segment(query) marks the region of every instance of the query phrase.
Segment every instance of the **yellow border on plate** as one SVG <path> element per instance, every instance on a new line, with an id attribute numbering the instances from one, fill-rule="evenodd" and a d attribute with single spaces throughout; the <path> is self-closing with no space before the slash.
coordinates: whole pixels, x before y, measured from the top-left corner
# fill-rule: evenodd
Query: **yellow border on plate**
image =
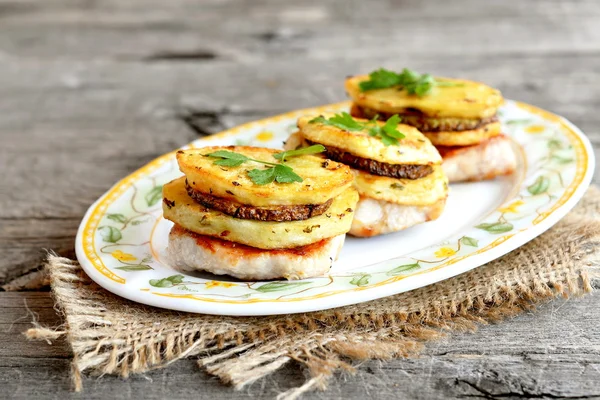
<path id="1" fill-rule="evenodd" d="M 105 266 L 95 250 L 95 233 L 101 219 L 110 204 L 136 181 L 139 177 L 150 173 L 155 170 L 173 157 L 177 149 L 152 161 L 120 181 L 96 204 L 85 226 L 82 237 L 85 256 L 89 259 L 98 272 L 115 282 L 124 284 L 126 280 L 112 272 Z M 581 137 L 567 124 L 563 118 L 549 112 L 524 103 L 514 102 L 518 107 L 551 121 L 559 124 L 573 146 L 577 156 L 576 174 L 572 182 L 552 208 L 542 213 L 532 221 L 534 225 L 539 224 L 570 199 L 583 180 L 586 174 L 589 156 Z M 149 292 L 155 295 L 176 298 L 186 298 L 214 303 L 243 304 L 278 301 L 279 302 L 302 301 L 326 297 L 344 292 L 359 291 L 389 284 L 407 278 L 404 276 L 396 276 L 371 285 L 330 291 L 306 297 L 296 298 L 229 300 L 201 297 L 191 294 L 176 294 Z M 237 135 L 240 131 L 250 129 L 308 113 L 320 113 L 332 109 L 336 109 L 351 105 L 348 101 L 317 107 L 297 110 L 264 119 L 243 124 L 228 130 L 210 136 L 207 140 L 224 138 Z M 467 258 L 491 250 L 515 235 L 509 234 L 498 238 L 488 245 L 474 252 L 460 257 L 456 257 L 435 267 L 409 275 L 412 276 L 427 273 L 454 264 Z"/>

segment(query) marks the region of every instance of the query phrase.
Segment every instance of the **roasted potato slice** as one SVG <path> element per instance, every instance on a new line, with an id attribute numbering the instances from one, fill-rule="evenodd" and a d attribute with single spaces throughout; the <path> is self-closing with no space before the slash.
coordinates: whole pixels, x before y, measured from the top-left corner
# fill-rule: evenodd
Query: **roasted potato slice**
<path id="1" fill-rule="evenodd" d="M 335 162 L 323 163 L 323 159 L 315 156 L 300 156 L 287 159 L 285 163 L 303 178 L 303 182 L 283 183 L 274 182 L 266 185 L 256 185 L 248 176 L 249 170 L 269 168 L 268 166 L 252 161 L 248 161 L 236 167 L 228 167 L 216 165 L 217 158 L 205 156 L 208 154 L 221 150 L 239 153 L 251 158 L 269 162 L 279 162 L 272 156 L 282 150 L 241 146 L 228 146 L 226 147 L 207 147 L 199 149 L 182 150 L 177 152 L 177 159 L 180 169 L 186 176 L 189 186 L 198 191 L 252 206 L 298 205 L 311 204 L 321 204 L 338 195 L 350 187 L 353 177 L 348 166 Z"/>
<path id="2" fill-rule="evenodd" d="M 468 146 L 477 144 L 499 135 L 501 134 L 501 126 L 500 122 L 493 122 L 485 125 L 477 129 L 460 131 L 430 132 L 432 133 L 427 132 L 423 134 L 436 146 Z"/>
<path id="3" fill-rule="evenodd" d="M 421 165 L 440 164 L 442 160 L 438 152 L 428 139 L 414 127 L 400 123 L 397 128 L 406 137 L 399 140 L 399 145 L 393 145 L 385 146 L 381 140 L 377 137 L 370 136 L 367 130 L 350 132 L 337 127 L 318 122 L 311 122 L 317 115 L 300 117 L 297 123 L 303 137 L 312 142 L 338 148 L 360 157 L 390 164 L 417 164 Z M 324 118 L 329 118 L 334 114 L 324 114 Z M 360 121 L 366 122 L 367 120 L 355 118 Z M 377 124 L 384 125 L 382 121 Z"/>
<path id="4" fill-rule="evenodd" d="M 406 179 L 398 179 L 373 175 L 360 170 L 353 170 L 355 177 L 354 185 L 361 196 L 367 197 L 396 204 L 405 205 L 423 206 L 433 204 L 446 197 L 448 193 L 448 181 L 443 171 L 441 166 L 435 166 L 433 173 L 427 176 L 416 180 Z"/>
<path id="5" fill-rule="evenodd" d="M 417 111 L 429 117 L 455 117 L 477 119 L 490 117 L 496 114 L 498 108 L 503 102 L 503 97 L 499 91 L 482 83 L 465 80 L 445 78 L 436 78 L 436 80 L 457 83 L 457 86 L 441 87 L 436 87 L 432 93 L 424 96 L 411 95 L 397 87 L 365 91 L 361 91 L 359 86 L 360 82 L 368 80 L 368 75 L 359 75 L 345 79 L 345 89 L 349 96 L 360 106 L 391 114 L 403 114 Z"/>
<path id="6" fill-rule="evenodd" d="M 163 214 L 165 218 L 193 232 L 203 235 L 218 237 L 222 239 L 263 249 L 295 248 L 346 233 L 350 228 L 355 206 L 358 200 L 358 194 L 354 188 L 348 188 L 334 198 L 333 202 L 327 212 L 319 216 L 300 221 L 280 222 L 248 220 L 235 218 L 214 210 L 209 209 L 193 201 L 187 193 L 185 185 L 185 177 L 181 177 L 163 186 Z"/>

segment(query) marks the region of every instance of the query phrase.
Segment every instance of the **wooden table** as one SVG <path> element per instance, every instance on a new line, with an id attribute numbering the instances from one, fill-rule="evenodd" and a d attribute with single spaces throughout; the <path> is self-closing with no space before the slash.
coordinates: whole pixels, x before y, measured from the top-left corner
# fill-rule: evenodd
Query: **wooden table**
<path id="1" fill-rule="evenodd" d="M 71 258 L 77 226 L 88 206 L 116 181 L 157 156 L 197 138 L 243 122 L 289 110 L 343 100 L 342 77 L 384 66 L 395 68 L 409 66 L 417 70 L 484 81 L 502 90 L 506 97 L 526 101 L 565 116 L 587 132 L 598 150 L 600 146 L 600 6 L 599 0 L 510 0 L 486 2 L 476 0 L 318 1 L 238 1 L 132 0 L 81 1 L 71 0 L 0 0 L 0 281 L 6 291 L 0 293 L 0 398 L 160 399 L 268 397 L 302 382 L 302 372 L 293 364 L 243 392 L 235 392 L 201 373 L 191 359 L 168 368 L 125 380 L 111 377 L 85 379 L 85 393 L 78 395 L 69 392 L 69 350 L 65 343 L 27 343 L 20 334 L 35 316 L 43 325 L 59 325 L 50 294 L 38 272 L 46 247 Z M 305 398 L 489 398 L 600 398 L 600 304 L 596 295 L 579 300 L 556 301 L 504 323 L 433 343 L 421 357 L 384 363 L 364 362 L 356 376 L 340 378 L 327 393 L 312 393 Z"/>

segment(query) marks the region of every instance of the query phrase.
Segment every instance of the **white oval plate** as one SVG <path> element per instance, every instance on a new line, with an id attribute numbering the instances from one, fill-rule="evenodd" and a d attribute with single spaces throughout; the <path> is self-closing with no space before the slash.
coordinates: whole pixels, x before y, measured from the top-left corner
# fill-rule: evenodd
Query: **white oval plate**
<path id="1" fill-rule="evenodd" d="M 180 175 L 173 152 L 157 159 L 120 181 L 91 206 L 80 225 L 76 240 L 77 257 L 86 273 L 101 286 L 118 295 L 134 301 L 158 307 L 191 312 L 227 315 L 264 315 L 308 312 L 368 301 L 425 286 L 470 270 L 505 254 L 538 236 L 562 218 L 583 195 L 591 180 L 594 164 L 592 147 L 583 133 L 565 119 L 526 104 L 509 101 L 498 112 L 505 131 L 513 140 L 520 159 L 518 171 L 512 176 L 485 182 L 452 185 L 446 209 L 440 219 L 398 233 L 367 239 L 347 238 L 340 257 L 326 276 L 298 281 L 243 282 L 220 276 L 180 272 L 170 266 L 165 255 L 168 236 L 172 223 L 161 217 L 161 186 Z M 278 147 L 295 128 L 296 119 L 303 114 L 348 110 L 349 102 L 296 111 L 239 126 L 216 135 L 194 141 L 183 148 L 237 144 Z"/>

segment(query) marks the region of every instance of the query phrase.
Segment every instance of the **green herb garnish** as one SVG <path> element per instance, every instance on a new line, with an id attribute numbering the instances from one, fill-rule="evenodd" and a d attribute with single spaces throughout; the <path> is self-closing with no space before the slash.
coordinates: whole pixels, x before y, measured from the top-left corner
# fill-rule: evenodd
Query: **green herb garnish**
<path id="1" fill-rule="evenodd" d="M 355 131 L 360 131 L 365 130 L 366 124 L 360 122 L 355 120 L 351 115 L 346 112 L 343 112 L 327 119 L 322 116 L 317 117 L 308 122 L 311 123 L 321 123 L 327 125 L 333 126 L 339 128 L 343 130 L 352 132 Z"/>
<path id="2" fill-rule="evenodd" d="M 328 119 L 322 116 L 317 117 L 308 122 L 311 123 L 320 123 L 336 127 L 343 130 L 353 132 L 366 130 L 370 136 L 379 137 L 385 146 L 394 145 L 398 145 L 399 143 L 398 139 L 402 139 L 406 136 L 398 130 L 397 127 L 400 121 L 400 117 L 395 115 L 388 119 L 386 123 L 382 126 L 376 123 L 378 116 L 367 122 L 358 121 L 345 111 Z"/>
<path id="3" fill-rule="evenodd" d="M 291 167 L 281 164 L 276 165 L 276 166 L 262 170 L 254 169 L 248 172 L 249 176 L 255 184 L 262 185 L 268 184 L 274 181 L 281 183 L 303 182 L 303 179 L 295 173 Z"/>
<path id="4" fill-rule="evenodd" d="M 222 166 L 230 167 L 234 167 L 238 166 L 247 161 L 251 160 L 250 158 L 242 154 L 237 153 L 224 150 L 220 150 L 215 152 L 207 154 L 207 156 L 218 158 L 221 158 L 215 161 L 214 164 Z"/>
<path id="5" fill-rule="evenodd" d="M 287 157 L 292 157 L 302 155 L 307 155 L 320 153 L 326 150 L 323 145 L 318 144 L 313 146 L 292 150 L 290 150 L 279 153 L 274 154 L 274 158 L 285 162 Z"/>
<path id="6" fill-rule="evenodd" d="M 248 161 L 254 161 L 271 167 L 262 170 L 256 169 L 248 171 L 248 175 L 253 182 L 258 185 L 264 185 L 274 182 L 283 183 L 302 182 L 303 180 L 292 168 L 284 164 L 286 158 L 303 155 L 320 153 L 324 151 L 325 147 L 321 145 L 315 145 L 306 148 L 281 152 L 272 155 L 275 159 L 282 160 L 279 164 L 251 158 L 239 153 L 223 150 L 221 150 L 205 155 L 209 157 L 219 158 L 213 162 L 216 165 L 228 167 L 236 167 Z"/>
<path id="7" fill-rule="evenodd" d="M 420 97 L 429 94 L 434 87 L 450 87 L 463 86 L 463 84 L 453 82 L 436 80 L 431 74 L 420 74 L 412 70 L 405 68 L 399 73 L 381 68 L 378 70 L 374 71 L 369 74 L 369 80 L 360 82 L 359 86 L 362 91 L 366 91 L 387 88 L 397 86 L 411 94 L 416 95 Z"/>

